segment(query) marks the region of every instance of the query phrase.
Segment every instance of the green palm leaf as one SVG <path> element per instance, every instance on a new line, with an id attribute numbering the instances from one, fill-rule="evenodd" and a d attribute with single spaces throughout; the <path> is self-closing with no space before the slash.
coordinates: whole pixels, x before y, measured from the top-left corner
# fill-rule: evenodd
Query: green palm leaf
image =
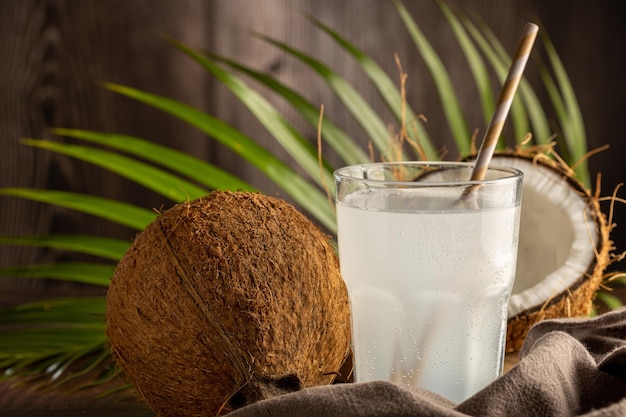
<path id="1" fill-rule="evenodd" d="M 330 36 L 347 52 L 357 61 L 362 69 L 376 87 L 381 96 L 396 118 L 399 123 L 402 119 L 402 100 L 400 92 L 398 88 L 380 66 L 372 59 L 332 29 L 310 15 L 309 19 L 319 28 Z M 439 155 L 422 123 L 408 104 L 405 109 L 406 113 L 406 120 L 416 129 L 407 129 L 409 135 L 415 142 L 420 144 L 428 160 L 435 160 L 439 159 Z"/>
<path id="2" fill-rule="evenodd" d="M 17 267 L 10 267 L 0 268 L 0 277 L 21 277 L 51 279 L 57 279 L 101 286 L 108 287 L 115 266 L 102 264 L 77 262 L 75 263 L 65 263 L 43 264 L 32 265 Z"/>
<path id="3" fill-rule="evenodd" d="M 442 105 L 442 109 L 448 121 L 448 125 L 456 142 L 457 150 L 461 156 L 470 154 L 470 143 L 471 133 L 468 127 L 455 93 L 455 91 L 445 66 L 440 59 L 435 51 L 421 31 L 412 17 L 400 1 L 394 0 L 395 6 L 413 41 L 425 62 L 438 92 Z"/>
<path id="4" fill-rule="evenodd" d="M 284 190 L 298 203 L 322 224 L 333 232 L 336 228 L 333 208 L 326 203 L 320 205 L 320 201 L 327 201 L 326 197 L 319 188 L 315 187 L 267 150 L 237 130 L 229 126 L 225 123 L 203 112 L 179 102 L 128 87 L 108 83 L 107 87 L 111 90 L 149 105 L 162 110 L 194 126 L 230 148 L 255 166 L 276 184 Z"/>
<path id="5" fill-rule="evenodd" d="M 0 350 L 11 355 L 4 360 L 0 356 L 0 367 L 7 369 L 0 377 L 0 381 L 12 378 L 36 377 L 40 382 L 34 385 L 35 388 L 53 388 L 92 371 L 97 375 L 104 371 L 96 367 L 110 356 L 106 347 L 106 338 L 104 334 L 104 326 L 97 328 L 75 328 L 68 331 L 58 327 L 51 330 L 29 329 L 22 331 L 8 331 L 3 333 L 12 340 L 19 340 L 21 344 L 8 346 L 0 342 Z M 96 359 L 89 362 L 85 365 L 78 364 L 79 359 L 88 357 L 96 355 Z M 56 339 L 60 343 L 53 344 L 49 342 Z M 20 349 L 11 354 L 11 349 Z M 72 366 L 71 373 L 67 370 Z"/>
<path id="6" fill-rule="evenodd" d="M 495 96 L 492 89 L 488 70 L 486 65 L 482 58 L 478 49 L 474 44 L 464 28 L 460 20 L 443 1 L 438 0 L 437 2 L 450 26 L 465 56 L 477 87 L 482 109 L 485 125 L 488 126 L 491 121 L 491 117 L 495 109 Z"/>
<path id="7" fill-rule="evenodd" d="M 564 146 L 568 156 L 568 160 L 571 164 L 578 163 L 575 169 L 578 178 L 589 188 L 591 181 L 587 161 L 584 159 L 588 151 L 586 133 L 582 113 L 567 73 L 550 39 L 546 35 L 542 37 L 550 63 L 555 75 L 556 81 L 553 80 L 545 66 L 540 66 L 540 71 L 544 84 L 548 87 L 551 100 L 559 118 L 559 125 L 563 134 Z"/>
<path id="8" fill-rule="evenodd" d="M 52 235 L 48 236 L 0 236 L 0 244 L 9 245 L 15 245 L 52 248 L 97 256 L 111 260 L 118 260 L 122 257 L 129 247 L 130 243 L 123 240 L 84 235 Z"/>
<path id="9" fill-rule="evenodd" d="M 104 367 L 104 364 L 108 364 L 111 362 L 110 353 L 106 347 L 100 342 L 83 347 L 70 355 L 67 355 L 52 368 L 48 372 L 55 371 L 51 379 L 57 382 L 40 384 L 41 387 L 48 390 L 54 389 L 91 374 L 102 383 L 109 381 L 115 377 L 117 373 L 116 369 L 112 366 Z M 81 384 L 67 390 L 70 393 L 94 385 L 93 378 L 88 378 L 90 382 Z M 87 356 L 91 356 L 92 360 L 81 368 L 73 369 L 76 362 Z M 62 374 L 65 377 L 61 378 Z"/>
<path id="10" fill-rule="evenodd" d="M 294 109 L 298 111 L 311 126 L 317 129 L 319 120 L 319 109 L 294 90 L 284 85 L 274 78 L 234 61 L 212 53 L 211 58 L 219 62 L 221 62 L 249 76 L 267 86 L 272 92 L 280 95 L 291 104 Z M 321 133 L 323 138 L 337 153 L 346 165 L 358 164 L 368 162 L 370 158 L 361 147 L 336 125 L 325 116 L 321 129 Z"/>
<path id="11" fill-rule="evenodd" d="M 237 177 L 221 169 L 192 156 L 169 147 L 156 144 L 140 138 L 124 135 L 78 130 L 57 128 L 52 131 L 59 135 L 83 140 L 103 145 L 120 150 L 167 168 L 172 171 L 191 179 L 212 189 L 256 191 L 254 187 Z"/>
<path id="12" fill-rule="evenodd" d="M 156 213 L 150 210 L 124 203 L 104 198 L 82 194 L 69 192 L 51 190 L 18 188 L 0 188 L 0 195 L 19 197 L 54 205 L 80 211 L 95 216 L 138 230 L 142 230 L 157 217 Z"/>
<path id="13" fill-rule="evenodd" d="M 6 355 L 6 360 L 15 360 L 22 368 L 46 359 L 52 364 L 58 362 L 58 357 L 70 354 L 87 346 L 93 346 L 95 340 L 98 344 L 106 343 L 103 323 L 98 325 L 87 323 L 85 324 L 74 324 L 66 326 L 61 325 L 53 327 L 28 328 L 3 331 L 4 336 L 0 342 L 0 349 L 3 353 L 0 357 L 0 362 Z M 19 339 L 19 344 L 13 343 Z"/>
<path id="14" fill-rule="evenodd" d="M 108 151 L 95 148 L 43 140 L 25 139 L 21 141 L 28 145 L 67 155 L 96 165 L 116 173 L 160 194 L 165 197 L 175 202 L 181 202 L 187 200 L 192 200 L 208 194 L 207 190 L 181 178 L 142 162 Z"/>
<path id="15" fill-rule="evenodd" d="M 596 294 L 596 298 L 601 302 L 606 305 L 607 308 L 611 310 L 619 308 L 623 306 L 622 300 L 618 297 L 612 294 L 608 293 L 604 291 L 600 291 Z"/>
<path id="16" fill-rule="evenodd" d="M 108 355 L 104 327 L 105 297 L 80 297 L 74 298 L 40 301 L 0 310 L 0 330 L 3 336 L 0 340 L 0 368 L 5 370 L 0 376 L 0 380 L 32 376 L 46 377 L 44 386 L 67 381 L 90 372 L 101 373 L 96 368 Z M 76 360 L 89 355 L 100 356 L 82 366 L 76 366 Z M 71 364 L 72 374 L 61 377 Z"/>
<path id="17" fill-rule="evenodd" d="M 10 324 L 17 324 L 17 323 L 40 327 L 49 327 L 58 325 L 63 323 L 71 327 L 70 325 L 77 325 L 80 327 L 102 326 L 104 319 L 106 302 L 104 297 L 71 297 L 69 298 L 64 298 L 32 302 L 5 309 L 0 310 L 0 326 Z M 5 343 L 10 342 L 5 339 Z"/>
<path id="18" fill-rule="evenodd" d="M 263 40 L 279 48 L 305 63 L 321 77 L 333 91 L 361 126 L 380 152 L 385 154 L 388 149 L 390 136 L 385 124 L 358 92 L 342 77 L 320 61 L 281 42 L 265 36 L 257 35 Z"/>
<path id="19" fill-rule="evenodd" d="M 284 119 L 272 105 L 256 91 L 248 86 L 243 80 L 228 72 L 218 66 L 206 57 L 179 43 L 173 41 L 176 46 L 200 64 L 221 82 L 245 105 L 293 158 L 306 173 L 316 182 L 328 189 L 332 188 L 333 183 L 332 176 L 327 170 L 320 172 L 316 149 Z"/>

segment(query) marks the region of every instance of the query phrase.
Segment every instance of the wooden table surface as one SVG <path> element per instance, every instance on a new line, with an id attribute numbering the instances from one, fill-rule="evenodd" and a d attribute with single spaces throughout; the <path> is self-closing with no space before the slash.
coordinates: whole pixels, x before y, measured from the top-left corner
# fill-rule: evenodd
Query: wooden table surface
<path id="1" fill-rule="evenodd" d="M 49 391 L 35 390 L 19 386 L 15 387 L 13 383 L 3 381 L 0 385 L 0 416 L 5 417 L 68 417 L 72 416 L 109 417 L 152 417 L 156 415 L 146 405 L 137 400 L 131 390 L 106 396 L 98 397 L 107 387 L 85 389 L 71 394 L 61 391 Z"/>

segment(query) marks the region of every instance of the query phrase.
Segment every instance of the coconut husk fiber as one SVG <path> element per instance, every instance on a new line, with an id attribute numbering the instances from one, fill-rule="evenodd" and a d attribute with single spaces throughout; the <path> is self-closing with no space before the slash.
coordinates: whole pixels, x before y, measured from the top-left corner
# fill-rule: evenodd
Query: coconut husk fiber
<path id="1" fill-rule="evenodd" d="M 530 330 L 520 353 L 520 362 L 497 380 L 464 402 L 456 404 L 425 390 L 412 390 L 384 381 L 317 387 L 259 402 L 233 412 L 231 417 L 324 417 L 328 416 L 357 417 L 524 417 L 532 416 L 551 417 L 575 416 L 584 417 L 626 417 L 626 308 L 591 319 L 553 319 L 540 322 Z"/>
<path id="2" fill-rule="evenodd" d="M 107 332 L 113 357 L 138 394 L 160 416 L 214 416 L 275 395 L 333 382 L 350 347 L 350 319 L 347 292 L 339 272 L 337 257 L 329 237 L 285 201 L 255 193 L 216 192 L 195 201 L 179 204 L 164 212 L 138 236 L 116 268 L 107 297 Z"/>

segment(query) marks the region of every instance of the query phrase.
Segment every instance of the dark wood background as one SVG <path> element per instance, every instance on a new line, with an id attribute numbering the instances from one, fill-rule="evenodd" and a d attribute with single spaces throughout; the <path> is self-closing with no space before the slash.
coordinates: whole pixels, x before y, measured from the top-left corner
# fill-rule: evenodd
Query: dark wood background
<path id="1" fill-rule="evenodd" d="M 269 72 L 304 92 L 314 102 L 325 105 L 325 114 L 357 138 L 364 135 L 321 81 L 292 59 L 250 35 L 250 29 L 283 40 L 320 58 L 350 79 L 387 122 L 393 120 L 354 62 L 303 17 L 302 12 L 310 13 L 344 35 L 381 64 L 395 78 L 397 73 L 392 54 L 398 53 L 408 77 L 408 99 L 415 110 L 428 116 L 428 129 L 442 147 L 451 144 L 432 83 L 390 0 L 100 0 L 0 0 L 0 187 L 24 187 L 61 189 L 100 195 L 150 207 L 165 207 L 171 203 L 129 182 L 90 165 L 18 144 L 19 137 L 51 138 L 46 128 L 56 126 L 132 134 L 174 147 L 230 170 L 268 193 L 279 192 L 264 177 L 225 148 L 191 128 L 148 107 L 101 89 L 99 81 L 113 81 L 181 100 L 217 116 L 284 156 L 276 143 L 237 101 L 192 61 L 167 44 L 160 35 L 168 34 L 190 45 L 216 51 Z M 610 144 L 610 150 L 590 159 L 592 175 L 602 171 L 602 194 L 609 195 L 615 186 L 626 179 L 624 127 L 624 14 L 618 0 L 539 0 L 449 0 L 464 11 L 480 15 L 510 51 L 514 50 L 525 22 L 534 20 L 551 36 L 571 78 L 582 107 L 590 148 Z M 132 239 L 133 232 L 85 215 L 16 198 L 0 197 L 0 235 L 74 232 Z M 484 128 L 467 66 L 434 0 L 408 0 L 404 2 L 450 70 L 471 127 Z M 24 279 L 0 279 L 0 305 L 68 293 L 102 293 L 102 289 Z M 0 267 L 71 258 L 72 254 L 42 249 L 0 246 Z M 618 204 L 614 220 L 619 224 L 613 235 L 618 250 L 626 248 L 626 209 Z M 275 103 L 298 128 L 304 125 L 284 103 Z M 314 141 L 314 130 L 306 134 Z M 624 263 L 613 267 L 626 269 Z"/>

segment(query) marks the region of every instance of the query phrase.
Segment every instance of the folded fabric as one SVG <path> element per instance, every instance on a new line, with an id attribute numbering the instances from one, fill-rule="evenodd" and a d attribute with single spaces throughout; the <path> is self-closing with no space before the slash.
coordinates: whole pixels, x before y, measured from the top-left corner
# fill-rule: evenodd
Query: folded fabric
<path id="1" fill-rule="evenodd" d="M 626 309 L 619 309 L 591 319 L 563 319 L 542 321 L 531 329 L 521 350 L 519 363 L 501 377 L 463 403 L 455 404 L 440 396 L 424 390 L 411 390 L 383 381 L 314 387 L 255 403 L 231 413 L 233 417 L 269 416 L 278 417 L 320 416 L 363 417 L 417 417 L 503 416 L 512 417 L 545 416 L 626 417 Z"/>

